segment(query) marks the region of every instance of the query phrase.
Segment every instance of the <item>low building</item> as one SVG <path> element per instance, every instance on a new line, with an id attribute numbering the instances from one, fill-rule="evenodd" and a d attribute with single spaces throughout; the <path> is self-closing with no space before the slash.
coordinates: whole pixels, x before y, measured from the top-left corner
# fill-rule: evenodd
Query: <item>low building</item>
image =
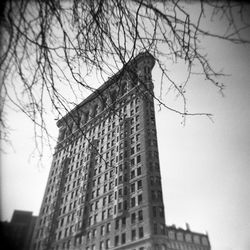
<path id="1" fill-rule="evenodd" d="M 1 222 L 1 243 L 2 249 L 15 250 L 27 250 L 29 249 L 35 224 L 37 217 L 32 215 L 32 212 L 26 211 L 15 210 L 13 213 L 12 218 L 10 222 Z"/>
<path id="2" fill-rule="evenodd" d="M 167 246 L 166 245 L 167 250 L 211 250 L 211 247 L 208 235 L 191 231 L 188 224 L 186 224 L 186 229 L 180 228 L 176 228 L 175 224 L 171 226 L 166 226 Z M 159 245 L 159 249 L 161 249 L 160 247 Z M 164 247 L 161 248 L 164 249 Z"/>

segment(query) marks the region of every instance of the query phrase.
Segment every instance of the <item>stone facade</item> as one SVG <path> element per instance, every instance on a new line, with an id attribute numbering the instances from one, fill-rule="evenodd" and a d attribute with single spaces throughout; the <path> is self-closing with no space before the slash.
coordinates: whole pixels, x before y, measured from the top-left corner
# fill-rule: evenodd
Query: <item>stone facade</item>
<path id="1" fill-rule="evenodd" d="M 37 250 L 77 249 L 86 250 L 101 250 L 105 249 L 120 250 L 149 250 L 167 246 L 168 239 L 166 232 L 157 141 L 151 72 L 155 62 L 154 58 L 149 53 L 141 53 L 134 59 L 58 122 L 59 134 L 51 168 L 31 248 Z"/>
<path id="2" fill-rule="evenodd" d="M 151 76 L 151 71 L 154 65 L 154 58 L 148 53 L 138 54 L 138 56 L 64 117 L 57 124 L 59 128 L 59 136 L 37 225 L 33 242 L 33 249 L 83 249 L 90 250 L 113 249 L 153 249 L 156 242 L 165 240 L 165 223 L 157 143 L 153 97 L 152 95 L 153 87 Z"/>

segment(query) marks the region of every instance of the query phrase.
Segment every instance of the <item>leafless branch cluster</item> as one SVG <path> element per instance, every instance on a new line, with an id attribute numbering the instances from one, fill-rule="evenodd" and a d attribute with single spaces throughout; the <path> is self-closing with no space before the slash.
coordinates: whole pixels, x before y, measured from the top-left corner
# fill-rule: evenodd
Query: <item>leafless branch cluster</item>
<path id="1" fill-rule="evenodd" d="M 221 1 L 201 1 L 195 2 L 170 0 L 166 1 L 142 0 L 84 0 L 46 0 L 6 0 L 2 2 L 3 10 L 0 21 L 1 43 L 0 59 L 1 77 L 1 117 L 2 139 L 6 138 L 8 128 L 3 115 L 6 107 L 15 107 L 29 117 L 34 124 L 35 137 L 38 143 L 39 138 L 50 138 L 44 117 L 47 111 L 52 111 L 56 117 L 60 118 L 73 107 L 82 97 L 86 91 L 94 91 L 96 86 L 91 83 L 91 76 L 96 75 L 101 83 L 131 61 L 137 54 L 143 51 L 148 51 L 155 57 L 158 67 L 161 71 L 161 86 L 167 86 L 168 91 L 174 91 L 183 100 L 183 109 L 179 110 L 166 104 L 162 98 L 155 97 L 159 103 L 159 105 L 185 116 L 191 114 L 187 111 L 187 107 L 185 91 L 191 75 L 195 73 L 203 74 L 205 78 L 219 90 L 223 90 L 224 85 L 218 81 L 218 77 L 222 74 L 214 70 L 200 44 L 203 37 L 212 37 L 236 43 L 246 43 L 250 42 L 242 36 L 242 32 L 249 28 L 246 10 L 243 2 Z M 177 62 L 181 60 L 187 64 L 187 78 L 181 85 L 172 79 L 167 69 L 167 61 Z M 211 20 L 218 19 L 228 24 L 224 34 L 220 34 L 205 29 L 204 22 L 209 16 Z M 191 11 L 195 7 L 196 12 Z"/>

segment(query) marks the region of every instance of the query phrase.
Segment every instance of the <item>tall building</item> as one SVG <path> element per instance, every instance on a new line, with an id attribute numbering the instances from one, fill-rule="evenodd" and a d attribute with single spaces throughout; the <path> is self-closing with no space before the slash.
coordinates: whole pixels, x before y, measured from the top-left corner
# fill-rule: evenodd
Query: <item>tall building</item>
<path id="1" fill-rule="evenodd" d="M 158 152 L 153 97 L 153 85 L 151 77 L 151 71 L 155 62 L 154 58 L 148 53 L 141 53 L 133 60 L 58 122 L 59 132 L 58 142 L 56 147 L 44 197 L 42 204 L 33 242 L 33 249 L 83 249 L 90 250 L 113 249 L 133 249 L 140 250 L 147 249 L 165 240 L 165 223 Z"/>
<path id="2" fill-rule="evenodd" d="M 70 112 L 58 121 L 59 133 L 58 140 L 53 157 L 51 168 L 32 244 L 32 249 L 39 250 L 64 249 L 81 249 L 85 250 L 122 249 L 138 250 L 167 249 L 167 240 L 162 193 L 154 109 L 153 88 L 151 72 L 156 60 L 148 53 L 141 53 Z"/>

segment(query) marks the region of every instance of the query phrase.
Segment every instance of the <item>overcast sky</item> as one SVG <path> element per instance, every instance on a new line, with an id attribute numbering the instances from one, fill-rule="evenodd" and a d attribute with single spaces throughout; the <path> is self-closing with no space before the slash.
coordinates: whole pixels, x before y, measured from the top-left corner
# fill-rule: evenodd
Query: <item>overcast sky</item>
<path id="1" fill-rule="evenodd" d="M 213 250 L 250 250 L 250 244 L 250 108 L 250 46 L 236 45 L 216 40 L 206 40 L 204 44 L 211 58 L 211 63 L 231 75 L 223 79 L 226 85 L 225 98 L 201 77 L 194 77 L 187 90 L 189 111 L 194 112 L 208 112 L 213 114 L 213 122 L 205 117 L 188 117 L 184 127 L 182 123 L 182 118 L 176 114 L 163 109 L 159 112 L 156 106 L 156 113 L 157 129 L 166 219 L 168 225 L 175 224 L 180 227 L 185 227 L 185 222 L 189 223 L 192 230 L 204 233 L 208 232 Z M 9 111 L 8 120 L 13 129 L 10 137 L 14 148 L 6 147 L 6 153 L 1 153 L 1 220 L 10 220 L 14 209 L 28 210 L 37 215 L 39 211 L 47 179 L 53 152 L 45 148 L 44 155 L 44 168 L 37 167 L 37 156 L 32 157 L 33 143 L 32 124 L 20 113 Z M 178 81 L 184 69 L 180 66 L 171 69 L 174 78 Z M 159 73 L 156 67 L 153 72 L 156 93 L 159 93 Z M 52 134 L 58 134 L 55 122 L 52 117 L 49 122 Z M 169 104 L 173 104 L 176 100 L 170 96 Z"/>

